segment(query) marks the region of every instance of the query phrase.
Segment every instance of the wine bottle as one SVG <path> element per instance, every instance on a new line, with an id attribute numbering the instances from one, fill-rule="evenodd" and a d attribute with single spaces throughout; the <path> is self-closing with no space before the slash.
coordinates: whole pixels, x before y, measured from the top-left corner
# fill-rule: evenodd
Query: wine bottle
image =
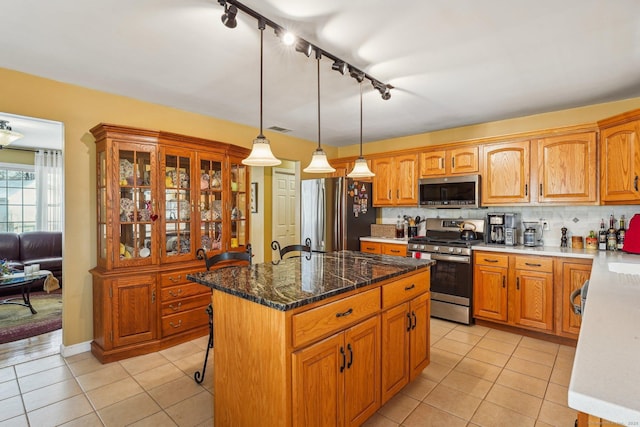
<path id="1" fill-rule="evenodd" d="M 625 220 L 624 215 L 621 215 L 619 228 L 617 232 L 617 249 L 621 251 L 624 245 L 624 241 L 626 232 L 625 225 Z"/>
<path id="2" fill-rule="evenodd" d="M 613 214 L 611 214 L 610 219 L 610 226 L 607 232 L 607 250 L 614 251 L 617 249 L 617 235 L 615 227 L 615 220 Z"/>
<path id="3" fill-rule="evenodd" d="M 603 217 L 601 220 L 599 233 L 598 238 L 598 249 L 603 251 L 607 249 L 607 231 L 605 228 L 605 223 Z"/>

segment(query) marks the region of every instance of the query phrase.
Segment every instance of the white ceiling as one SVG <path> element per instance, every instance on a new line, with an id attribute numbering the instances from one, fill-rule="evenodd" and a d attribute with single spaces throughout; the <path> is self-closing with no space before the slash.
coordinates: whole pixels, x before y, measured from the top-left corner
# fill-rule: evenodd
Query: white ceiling
<path id="1" fill-rule="evenodd" d="M 640 96 L 640 0 L 547 0 L 525 1 L 501 0 L 408 0 L 404 2 L 376 0 L 244 0 L 244 4 L 285 27 L 292 28 L 308 40 L 395 88 L 389 101 L 383 101 L 378 92 L 366 84 L 364 100 L 364 142 Z M 216 0 L 105 0 L 100 2 L 73 0 L 2 0 L 3 23 L 0 27 L 0 66 L 257 127 L 259 106 L 259 33 L 256 20 L 239 12 L 237 29 L 228 29 L 220 22 L 223 9 Z M 316 62 L 300 53 L 285 49 L 271 30 L 265 30 L 264 127 L 277 126 L 292 130 L 291 135 L 317 142 Z M 322 143 L 337 146 L 355 144 L 359 139 L 358 82 L 331 69 L 332 61 L 326 58 L 321 61 Z M 272 140 L 278 134 L 266 133 Z"/>

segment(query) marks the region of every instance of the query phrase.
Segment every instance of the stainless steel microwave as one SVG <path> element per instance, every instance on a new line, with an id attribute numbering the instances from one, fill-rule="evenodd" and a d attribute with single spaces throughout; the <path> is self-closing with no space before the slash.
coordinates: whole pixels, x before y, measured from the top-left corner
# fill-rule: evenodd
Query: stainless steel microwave
<path id="1" fill-rule="evenodd" d="M 480 193 L 480 175 L 467 175 L 465 176 L 460 176 L 440 178 L 432 178 L 420 179 L 418 192 L 419 196 L 419 204 L 424 207 L 445 208 L 477 208 L 481 206 Z"/>

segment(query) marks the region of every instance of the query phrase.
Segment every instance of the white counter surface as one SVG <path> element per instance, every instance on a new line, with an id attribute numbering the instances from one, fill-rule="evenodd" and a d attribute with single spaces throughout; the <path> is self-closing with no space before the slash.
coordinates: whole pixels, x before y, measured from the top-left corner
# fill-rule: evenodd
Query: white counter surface
<path id="1" fill-rule="evenodd" d="M 587 299 L 577 346 L 568 394 L 568 403 L 571 408 L 628 426 L 640 426 L 640 255 L 616 253 L 599 253 L 594 259 Z"/>
<path id="2" fill-rule="evenodd" d="M 385 243 L 400 244 L 407 245 L 409 239 L 405 238 L 397 238 L 379 237 L 367 236 L 365 237 L 360 237 L 360 241 L 367 241 L 372 242 Z"/>

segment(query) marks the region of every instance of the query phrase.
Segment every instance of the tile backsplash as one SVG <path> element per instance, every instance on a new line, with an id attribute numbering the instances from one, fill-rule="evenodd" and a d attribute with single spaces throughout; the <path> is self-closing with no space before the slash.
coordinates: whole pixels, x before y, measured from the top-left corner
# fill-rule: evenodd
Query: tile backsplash
<path id="1" fill-rule="evenodd" d="M 411 207 L 395 208 L 381 208 L 381 224 L 395 224 L 398 215 L 420 216 L 424 218 L 485 218 L 488 213 L 498 212 L 521 213 L 521 220 L 538 220 L 542 217 L 548 222 L 550 229 L 544 232 L 544 246 L 560 247 L 561 237 L 561 228 L 566 226 L 569 245 L 571 241 L 571 236 L 588 236 L 591 229 L 598 233 L 601 219 L 605 218 L 605 227 L 609 227 L 609 218 L 612 213 L 616 221 L 616 228 L 618 227 L 620 215 L 625 215 L 626 227 L 634 214 L 640 214 L 640 205 L 622 205 L 618 206 L 569 206 L 549 207 L 545 206 L 527 207 L 494 207 L 478 209 L 438 209 Z M 424 222 L 419 227 L 419 235 L 424 235 Z"/>

